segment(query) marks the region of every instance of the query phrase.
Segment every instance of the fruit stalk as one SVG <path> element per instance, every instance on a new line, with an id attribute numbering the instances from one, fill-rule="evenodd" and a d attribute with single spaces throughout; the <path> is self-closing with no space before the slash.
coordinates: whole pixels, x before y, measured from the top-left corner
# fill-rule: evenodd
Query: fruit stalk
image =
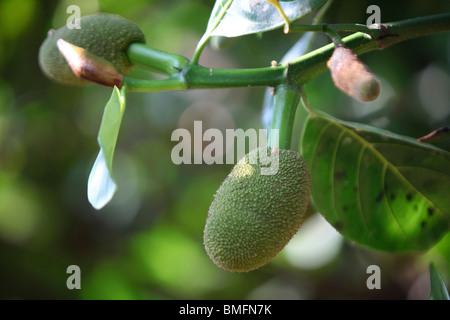
<path id="1" fill-rule="evenodd" d="M 282 149 L 290 149 L 296 110 L 300 100 L 300 94 L 292 89 L 285 85 L 280 85 L 275 88 L 272 102 L 273 106 L 273 115 L 271 125 L 271 129 L 268 134 L 268 146 L 276 146 Z M 272 133 L 274 129 L 278 131 L 278 139 L 274 139 Z"/>

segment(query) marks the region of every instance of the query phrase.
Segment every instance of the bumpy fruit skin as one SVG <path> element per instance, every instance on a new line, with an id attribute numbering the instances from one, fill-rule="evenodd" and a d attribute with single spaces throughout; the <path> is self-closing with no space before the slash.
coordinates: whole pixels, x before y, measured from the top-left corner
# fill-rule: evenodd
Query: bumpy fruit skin
<path id="1" fill-rule="evenodd" d="M 235 272 L 247 272 L 263 266 L 279 253 L 299 229 L 309 202 L 310 190 L 310 177 L 309 170 L 302 156 L 298 152 L 282 149 L 260 148 L 252 151 L 239 161 L 225 180 L 218 190 L 210 207 L 204 231 L 204 246 L 209 256 L 214 263 L 225 270 Z M 279 168 L 277 173 L 273 175 L 261 175 L 261 163 L 253 164 L 248 160 L 258 152 L 278 152 L 279 160 Z"/>
<path id="2" fill-rule="evenodd" d="M 122 74 L 126 74 L 133 68 L 133 64 L 130 62 L 125 53 L 128 46 L 134 42 L 140 42 L 145 43 L 145 36 L 136 24 L 120 16 L 111 14 L 105 14 L 103 13 L 82 17 L 80 21 L 81 29 L 69 29 L 65 26 L 55 31 L 50 31 L 46 39 L 40 47 L 39 56 L 39 63 L 42 70 L 49 78 L 67 84 L 87 84 L 91 82 L 81 79 L 75 76 L 64 57 L 59 51 L 56 43 L 60 38 L 70 43 L 85 49 L 91 53 L 108 61 Z"/>

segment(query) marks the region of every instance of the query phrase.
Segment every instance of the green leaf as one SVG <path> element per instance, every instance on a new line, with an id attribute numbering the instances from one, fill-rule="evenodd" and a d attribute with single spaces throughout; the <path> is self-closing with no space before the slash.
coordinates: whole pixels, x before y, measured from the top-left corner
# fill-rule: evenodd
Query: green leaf
<path id="1" fill-rule="evenodd" d="M 217 0 L 215 5 L 212 11 L 208 25 L 207 32 L 209 35 L 218 36 L 235 37 L 243 35 L 261 32 L 275 29 L 285 25 L 285 21 L 279 10 L 272 4 L 264 0 L 241 0 L 237 1 L 229 0 Z M 325 0 L 281 0 L 279 3 L 284 12 L 291 22 L 296 20 L 309 13 L 315 8 L 327 1 Z"/>
<path id="2" fill-rule="evenodd" d="M 449 294 L 446 287 L 445 283 L 442 277 L 437 269 L 433 263 L 431 263 L 430 266 L 430 273 L 431 291 L 430 295 L 429 300 L 450 300 Z"/>
<path id="3" fill-rule="evenodd" d="M 410 138 L 397 135 L 387 131 L 359 124 L 341 121 L 325 115 L 310 115 L 306 121 L 302 141 L 302 153 L 311 170 L 312 187 L 311 194 L 315 206 L 336 229 L 347 238 L 363 245 L 382 250 L 397 251 L 423 250 L 431 247 L 448 232 L 450 225 L 450 153 Z"/>
<path id="4" fill-rule="evenodd" d="M 211 34 L 211 33 L 217 26 L 223 18 L 225 15 L 227 10 L 234 0 L 217 0 L 213 8 L 208 22 L 207 29 L 207 33 Z"/>
<path id="5" fill-rule="evenodd" d="M 106 104 L 98 136 L 98 141 L 100 148 L 99 153 L 90 174 L 88 182 L 88 199 L 92 206 L 98 210 L 104 207 L 112 198 L 117 188 L 112 175 L 112 169 L 113 157 L 121 123 L 125 109 L 125 97 L 126 89 L 124 85 L 121 91 L 115 86 L 110 99 Z"/>

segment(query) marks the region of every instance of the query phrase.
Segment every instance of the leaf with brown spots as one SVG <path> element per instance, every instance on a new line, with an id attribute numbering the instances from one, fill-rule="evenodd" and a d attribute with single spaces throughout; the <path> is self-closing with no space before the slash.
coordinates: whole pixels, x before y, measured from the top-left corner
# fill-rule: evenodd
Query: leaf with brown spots
<path id="1" fill-rule="evenodd" d="M 450 153 L 427 144 L 386 131 L 364 125 L 341 121 L 329 115 L 309 115 L 306 121 L 302 139 L 302 153 L 311 170 L 312 199 L 316 208 L 333 225 L 346 226 L 338 230 L 348 239 L 373 248 L 391 251 L 400 251 L 423 250 L 430 248 L 450 230 Z"/>

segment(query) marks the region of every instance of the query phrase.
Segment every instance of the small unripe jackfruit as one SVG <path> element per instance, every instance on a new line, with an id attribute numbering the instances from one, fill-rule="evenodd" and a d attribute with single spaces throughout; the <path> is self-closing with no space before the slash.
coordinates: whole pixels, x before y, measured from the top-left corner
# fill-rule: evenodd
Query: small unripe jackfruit
<path id="1" fill-rule="evenodd" d="M 380 84 L 378 80 L 366 65 L 360 61 L 356 55 L 349 49 L 342 46 L 337 46 L 334 51 L 330 59 L 328 60 L 327 65 L 330 70 L 334 84 L 342 91 L 348 95 L 361 101 L 367 102 L 375 100 L 379 96 L 380 90 Z"/>
<path id="2" fill-rule="evenodd" d="M 59 50 L 56 42 L 61 39 L 84 49 L 90 53 L 107 61 L 113 65 L 120 73 L 125 74 L 129 72 L 133 68 L 133 64 L 128 59 L 125 52 L 128 46 L 134 42 L 145 42 L 144 35 L 137 25 L 121 16 L 101 13 L 83 17 L 80 20 L 81 29 L 70 29 L 65 26 L 55 31 L 53 30 L 49 32 L 47 37 L 40 48 L 39 55 L 39 63 L 42 70 L 49 78 L 67 84 L 87 84 L 89 81 L 81 79 L 74 74 L 66 60 Z"/>
<path id="3" fill-rule="evenodd" d="M 236 272 L 247 272 L 263 266 L 278 254 L 300 228 L 304 214 L 308 206 L 310 193 L 310 177 L 309 170 L 302 156 L 296 151 L 265 147 L 253 150 L 238 162 L 218 190 L 210 207 L 204 231 L 204 245 L 209 256 L 214 263 L 225 270 Z M 266 160 L 262 161 L 261 156 L 265 152 L 272 161 L 269 166 L 276 165 L 278 170 L 262 174 L 264 169 L 268 169 Z"/>

